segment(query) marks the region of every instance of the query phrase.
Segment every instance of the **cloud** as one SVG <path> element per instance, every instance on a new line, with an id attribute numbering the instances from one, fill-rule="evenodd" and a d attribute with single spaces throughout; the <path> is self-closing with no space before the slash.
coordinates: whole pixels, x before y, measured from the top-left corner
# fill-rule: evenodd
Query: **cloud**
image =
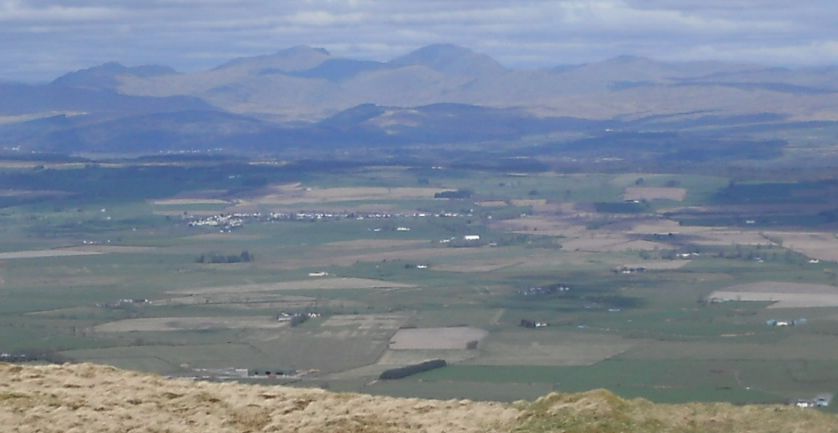
<path id="1" fill-rule="evenodd" d="M 339 56 L 386 60 L 429 43 L 448 42 L 463 45 L 491 55 L 508 66 L 531 68 L 592 61 L 624 54 L 642 55 L 661 59 L 686 60 L 715 58 L 794 65 L 838 63 L 838 32 L 834 23 L 838 7 L 832 0 L 813 0 L 789 6 L 788 2 L 776 0 L 520 0 L 513 2 L 497 0 L 384 0 L 303 0 L 293 1 L 243 0 L 79 0 L 71 2 L 56 0 L 0 0 L 0 48 L 4 55 L 0 79 L 47 80 L 70 70 L 114 60 L 129 64 L 162 63 L 184 70 L 208 69 L 233 57 L 262 54 L 301 44 L 325 47 Z"/>

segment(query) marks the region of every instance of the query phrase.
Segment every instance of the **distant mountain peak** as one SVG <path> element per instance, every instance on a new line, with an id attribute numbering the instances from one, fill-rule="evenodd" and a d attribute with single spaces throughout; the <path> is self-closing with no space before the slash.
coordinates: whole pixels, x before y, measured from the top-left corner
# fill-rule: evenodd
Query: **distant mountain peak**
<path id="1" fill-rule="evenodd" d="M 309 69 L 318 65 L 331 57 L 331 55 L 326 49 L 313 47 L 305 45 L 300 45 L 276 51 L 273 54 L 247 57 L 236 58 L 219 66 L 214 70 L 220 70 L 232 68 L 244 68 L 256 70 L 270 69 L 289 72 L 298 71 Z"/>
<path id="2" fill-rule="evenodd" d="M 299 45 L 287 48 L 278 51 L 273 54 L 282 56 L 289 55 L 294 55 L 306 53 L 313 53 L 320 54 L 326 56 L 331 56 L 330 52 L 324 48 L 320 47 L 314 47 L 307 45 Z"/>
<path id="3" fill-rule="evenodd" d="M 415 56 L 428 57 L 453 56 L 472 55 L 478 54 L 476 52 L 468 48 L 450 43 L 439 43 L 437 44 L 432 44 L 418 48 L 404 56 L 403 57 Z"/>
<path id="4" fill-rule="evenodd" d="M 54 80 L 52 84 L 60 86 L 84 88 L 89 89 L 105 89 L 112 90 L 119 86 L 118 78 L 121 76 L 133 76 L 146 78 L 167 75 L 172 75 L 178 73 L 172 68 L 167 66 L 155 65 L 143 65 L 132 67 L 128 67 L 120 63 L 114 61 L 110 61 L 100 65 L 80 70 L 63 75 Z"/>
<path id="5" fill-rule="evenodd" d="M 640 63 L 649 64 L 660 63 L 653 59 L 641 56 L 625 54 L 605 60 L 606 63 L 616 63 L 623 64 Z"/>
<path id="6" fill-rule="evenodd" d="M 505 71 L 504 67 L 488 55 L 478 53 L 470 49 L 456 45 L 455 44 L 434 44 L 422 47 L 400 57 L 393 59 L 390 63 L 397 66 L 422 65 L 441 72 L 468 75 L 482 75 L 490 73 L 496 73 Z"/>

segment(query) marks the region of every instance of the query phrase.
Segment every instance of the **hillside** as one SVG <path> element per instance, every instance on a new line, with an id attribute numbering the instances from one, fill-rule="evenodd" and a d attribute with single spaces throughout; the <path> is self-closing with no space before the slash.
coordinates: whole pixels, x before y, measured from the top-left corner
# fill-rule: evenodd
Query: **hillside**
<path id="1" fill-rule="evenodd" d="M 594 391 L 582 394 L 551 394 L 532 403 L 521 402 L 513 404 L 402 399 L 273 386 L 255 386 L 171 380 L 160 377 L 88 364 L 53 366 L 25 366 L 0 364 L 0 423 L 7 431 L 20 432 L 317 432 L 539 432 L 553 431 L 571 433 L 648 432 L 674 433 L 753 432 L 838 432 L 838 418 L 814 411 L 780 406 L 759 406 L 737 407 L 725 404 L 656 405 L 643 400 L 623 400 L 606 391 Z"/>
<path id="2" fill-rule="evenodd" d="M 65 74 L 46 84 L 0 83 L 0 150 L 77 153 L 136 153 L 176 151 L 203 151 L 291 153 L 304 149 L 332 150 L 362 147 L 397 148 L 407 145 L 441 145 L 457 151 L 472 143 L 517 143 L 586 137 L 607 131 L 669 131 L 692 130 L 728 136 L 758 135 L 774 127 L 793 137 L 793 130 L 838 124 L 838 69 L 829 67 L 792 69 L 720 62 L 664 62 L 640 57 L 622 56 L 597 62 L 536 70 L 509 69 L 485 54 L 448 43 L 423 47 L 385 62 L 336 57 L 322 48 L 298 46 L 259 56 L 236 58 L 210 70 L 182 72 L 160 65 L 127 66 L 112 62 Z"/>

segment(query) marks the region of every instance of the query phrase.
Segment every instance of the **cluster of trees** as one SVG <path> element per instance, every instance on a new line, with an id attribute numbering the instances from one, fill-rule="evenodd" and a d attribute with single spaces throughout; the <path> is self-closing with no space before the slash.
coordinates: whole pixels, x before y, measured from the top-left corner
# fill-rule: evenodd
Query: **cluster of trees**
<path id="1" fill-rule="evenodd" d="M 200 255 L 196 260 L 197 263 L 243 263 L 252 262 L 254 258 L 253 254 L 246 250 L 245 250 L 238 254 L 227 255 L 216 253 L 209 253 Z"/>
<path id="2" fill-rule="evenodd" d="M 447 364 L 445 360 L 439 359 L 435 359 L 416 364 L 409 365 L 404 367 L 395 368 L 386 370 L 381 373 L 379 379 L 385 380 L 400 379 L 416 374 L 435 369 L 445 367 Z"/>
<path id="3" fill-rule="evenodd" d="M 434 198 L 459 199 L 463 199 L 472 197 L 473 191 L 466 189 L 459 189 L 457 190 L 442 191 L 434 194 Z"/>

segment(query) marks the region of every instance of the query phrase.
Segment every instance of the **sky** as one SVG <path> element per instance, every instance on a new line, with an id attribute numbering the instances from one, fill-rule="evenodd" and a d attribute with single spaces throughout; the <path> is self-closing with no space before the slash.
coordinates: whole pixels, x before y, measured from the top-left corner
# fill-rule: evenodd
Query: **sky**
<path id="1" fill-rule="evenodd" d="M 306 0 L 0 0 L 0 80 L 36 82 L 50 80 L 64 73 L 114 60 L 130 66 L 145 64 L 164 64 L 185 72 L 210 68 L 236 57 L 265 54 L 296 45 L 324 47 L 337 56 L 386 61 L 430 43 L 453 43 L 490 55 L 509 68 L 529 69 L 590 62 L 622 55 L 635 55 L 670 61 L 717 60 L 788 66 L 838 65 L 838 1 L 830 0 L 582 0 Z"/>

